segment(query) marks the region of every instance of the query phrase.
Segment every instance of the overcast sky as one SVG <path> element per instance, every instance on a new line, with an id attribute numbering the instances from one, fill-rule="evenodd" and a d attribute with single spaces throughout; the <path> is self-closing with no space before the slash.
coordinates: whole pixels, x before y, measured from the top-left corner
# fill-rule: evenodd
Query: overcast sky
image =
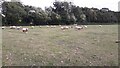
<path id="1" fill-rule="evenodd" d="M 85 7 L 92 8 L 92 7 L 100 9 L 103 8 L 108 8 L 113 11 L 118 11 L 118 3 L 120 0 L 67 0 L 65 1 L 70 1 L 74 3 L 76 5 L 81 7 Z M 37 7 L 41 7 L 43 10 L 45 6 L 50 7 L 48 6 L 53 6 L 53 4 L 52 3 L 56 0 L 20 0 L 23 4 L 28 5 L 36 6 Z M 60 0 L 63 1 L 65 0 Z M 9 1 L 10 0 L 8 0 L 8 1 Z"/>

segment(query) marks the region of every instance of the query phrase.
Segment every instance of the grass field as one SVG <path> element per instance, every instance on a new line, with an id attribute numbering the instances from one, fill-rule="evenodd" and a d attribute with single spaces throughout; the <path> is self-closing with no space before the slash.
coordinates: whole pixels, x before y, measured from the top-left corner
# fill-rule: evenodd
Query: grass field
<path id="1" fill-rule="evenodd" d="M 100 27 L 97 25 L 88 25 L 88 28 L 81 30 L 76 30 L 72 28 L 65 31 L 62 31 L 58 25 L 56 28 L 48 28 L 44 26 L 41 28 L 40 28 L 37 26 L 36 25 L 34 29 L 30 29 L 31 28 L 27 26 L 25 26 L 29 28 L 29 30 L 28 33 L 24 33 L 21 31 L 13 29 L 5 28 L 7 29 L 2 30 L 2 54 L 2 62 L 3 66 L 26 66 L 32 66 L 30 65 L 39 66 L 54 66 L 52 65 L 59 66 L 104 66 L 102 65 L 111 66 L 117 66 L 118 64 L 118 43 L 115 43 L 116 40 L 118 40 L 118 25 L 104 25 L 101 27 Z"/>
<path id="2" fill-rule="evenodd" d="M 2 67 L 2 29 L 0 29 L 0 67 Z"/>

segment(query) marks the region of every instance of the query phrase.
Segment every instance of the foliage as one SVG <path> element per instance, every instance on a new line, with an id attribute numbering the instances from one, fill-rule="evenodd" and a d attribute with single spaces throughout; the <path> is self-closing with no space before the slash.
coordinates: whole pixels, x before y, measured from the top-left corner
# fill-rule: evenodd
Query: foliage
<path id="1" fill-rule="evenodd" d="M 28 24 L 32 23 L 32 25 L 56 25 L 60 24 L 67 25 L 73 24 L 77 23 L 75 24 L 88 23 L 94 23 L 92 22 L 98 23 L 102 23 L 119 22 L 119 17 L 120 13 L 118 12 L 111 11 L 107 8 L 103 8 L 99 10 L 100 9 L 94 8 L 80 7 L 75 5 L 71 2 L 63 1 L 56 1 L 53 3 L 53 7 L 49 6 L 51 7 L 46 7 L 45 10 L 43 10 L 39 7 L 35 7 L 26 5 L 21 4 L 23 3 L 17 2 L 3 2 L 2 7 L 2 13 L 6 16 L 4 17 L 3 18 L 3 25 L 30 25 Z"/>

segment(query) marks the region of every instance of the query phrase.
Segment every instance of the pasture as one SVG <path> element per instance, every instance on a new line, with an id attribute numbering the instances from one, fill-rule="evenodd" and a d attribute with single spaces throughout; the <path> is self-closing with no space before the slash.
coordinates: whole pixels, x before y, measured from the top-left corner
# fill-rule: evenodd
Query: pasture
<path id="1" fill-rule="evenodd" d="M 40 28 L 39 26 L 35 26 L 34 30 L 33 28 L 32 30 L 30 26 L 22 26 L 29 28 L 28 33 L 24 33 L 20 30 L 13 29 L 9 29 L 9 27 L 6 27 L 6 28 L 2 30 L 2 65 L 5 66 L 33 66 L 76 66 L 117 66 L 118 64 L 118 43 L 115 43 L 116 40 L 118 40 L 118 25 L 102 25 L 102 27 L 100 27 L 97 25 L 88 25 L 88 28 L 87 28 L 80 30 L 76 30 L 73 28 L 63 31 L 60 29 L 60 25 L 55 28 L 49 28 L 45 26 L 43 26 Z"/>

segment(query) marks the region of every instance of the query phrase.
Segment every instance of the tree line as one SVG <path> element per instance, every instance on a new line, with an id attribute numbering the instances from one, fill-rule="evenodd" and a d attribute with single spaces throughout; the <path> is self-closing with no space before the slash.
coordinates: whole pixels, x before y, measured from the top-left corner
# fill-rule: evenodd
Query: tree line
<path id="1" fill-rule="evenodd" d="M 112 11 L 107 8 L 104 8 L 100 9 L 94 8 L 80 7 L 75 5 L 71 2 L 61 1 L 56 1 L 54 2 L 53 3 L 53 7 L 49 6 L 51 7 L 45 7 L 45 10 L 41 9 L 40 7 L 36 7 L 22 4 L 23 3 L 17 2 L 3 2 L 2 5 L 2 14 L 4 14 L 4 16 L 2 18 L 2 25 L 65 25 L 80 24 L 84 24 L 105 23 L 105 24 L 108 23 L 116 23 L 120 22 L 120 12 L 116 12 Z"/>

